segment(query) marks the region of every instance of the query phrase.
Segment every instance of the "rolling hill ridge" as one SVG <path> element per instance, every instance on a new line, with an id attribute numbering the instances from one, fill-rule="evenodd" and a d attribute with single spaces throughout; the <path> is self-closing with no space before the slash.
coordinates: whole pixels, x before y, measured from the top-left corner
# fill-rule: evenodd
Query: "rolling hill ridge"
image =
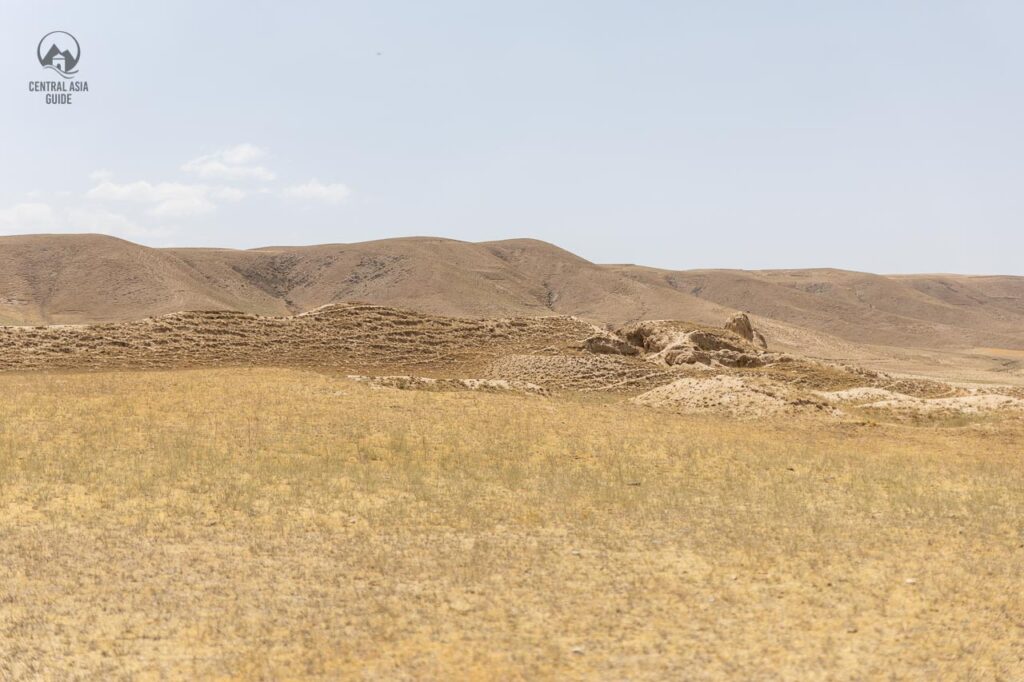
<path id="1" fill-rule="evenodd" d="M 156 249 L 101 235 L 31 235 L 0 238 L 0 324 L 29 325 L 128 321 L 186 310 L 229 310 L 276 316 L 306 312 L 328 304 L 355 301 L 404 308 L 437 315 L 477 317 L 573 315 L 595 323 L 614 325 L 641 319 L 681 319 L 719 325 L 733 310 L 747 310 L 777 343 L 787 346 L 846 343 L 909 348 L 955 349 L 988 348 L 1024 351 L 1024 276 L 883 275 L 828 269 L 757 271 L 729 270 L 674 271 L 630 265 L 597 265 L 549 243 L 528 239 L 475 243 L 428 237 L 403 238 L 360 243 L 242 250 L 197 248 Z"/>

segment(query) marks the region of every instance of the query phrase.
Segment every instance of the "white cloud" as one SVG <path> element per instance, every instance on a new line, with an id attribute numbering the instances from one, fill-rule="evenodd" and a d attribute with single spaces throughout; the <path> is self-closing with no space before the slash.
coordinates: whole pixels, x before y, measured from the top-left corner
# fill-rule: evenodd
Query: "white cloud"
<path id="1" fill-rule="evenodd" d="M 7 209 L 0 209 L 0 231 L 7 233 L 22 233 L 41 230 L 52 229 L 56 222 L 55 210 L 47 204 L 34 202 L 17 204 Z"/>
<path id="2" fill-rule="evenodd" d="M 210 193 L 212 197 L 220 200 L 236 202 L 243 199 L 248 195 L 245 191 L 230 187 L 218 187 L 212 189 Z"/>
<path id="3" fill-rule="evenodd" d="M 243 180 L 250 180 L 269 181 L 274 179 L 275 175 L 264 166 L 232 166 L 214 159 L 196 159 L 182 166 L 183 170 L 196 173 L 200 177 L 204 179 Z"/>
<path id="4" fill-rule="evenodd" d="M 351 195 L 350 188 L 341 183 L 325 184 L 314 179 L 304 184 L 291 186 L 284 189 L 282 194 L 287 197 L 298 199 L 320 201 L 334 204 L 346 201 Z"/>
<path id="5" fill-rule="evenodd" d="M 275 178 L 275 174 L 264 166 L 254 164 L 267 155 L 264 149 L 248 143 L 244 143 L 217 152 L 190 160 L 181 166 L 182 170 L 196 174 L 200 177 L 206 179 L 271 181 Z"/>
<path id="6" fill-rule="evenodd" d="M 84 206 L 62 207 L 39 203 L 19 204 L 6 209 L 0 209 L 0 233 L 13 234 L 39 232 L 72 233 L 97 233 L 129 237 L 144 237 L 165 236 L 171 232 L 165 229 L 143 228 L 125 216 L 101 208 Z"/>
<path id="7" fill-rule="evenodd" d="M 175 183 L 150 183 L 146 181 L 138 181 L 122 185 L 106 180 L 87 192 L 88 198 L 115 201 L 121 201 L 152 204 L 149 214 L 160 217 L 185 217 L 212 212 L 217 207 L 212 199 L 216 196 L 223 198 L 221 190 L 213 190 L 206 185 Z M 239 192 L 228 188 L 224 188 L 229 192 Z"/>
<path id="8" fill-rule="evenodd" d="M 172 230 L 161 228 L 142 227 L 127 217 L 102 208 L 92 207 L 72 207 L 65 211 L 65 222 L 72 231 L 79 232 L 91 232 L 132 237 L 158 237 L 170 235 Z"/>
<path id="9" fill-rule="evenodd" d="M 249 197 L 266 197 L 265 202 L 286 199 L 331 205 L 345 202 L 353 194 L 349 187 L 340 183 L 324 183 L 314 178 L 305 183 L 285 186 L 269 182 L 275 175 L 258 163 L 268 155 L 263 149 L 251 144 L 240 144 L 188 162 L 181 168 L 204 178 L 254 179 L 268 182 L 240 187 L 230 181 L 158 182 L 145 181 L 116 182 L 112 173 L 100 168 L 88 174 L 93 186 L 83 194 L 66 191 L 39 191 L 27 194 L 23 202 L 7 207 L 0 207 L 0 233 L 13 234 L 39 232 L 94 232 L 129 237 L 161 237 L 175 232 L 164 227 L 179 220 L 211 214 L 222 205 L 239 202 Z"/>
<path id="10" fill-rule="evenodd" d="M 221 151 L 220 154 L 224 162 L 235 165 L 245 164 L 249 164 L 266 156 L 266 150 L 249 143 L 243 143 Z"/>

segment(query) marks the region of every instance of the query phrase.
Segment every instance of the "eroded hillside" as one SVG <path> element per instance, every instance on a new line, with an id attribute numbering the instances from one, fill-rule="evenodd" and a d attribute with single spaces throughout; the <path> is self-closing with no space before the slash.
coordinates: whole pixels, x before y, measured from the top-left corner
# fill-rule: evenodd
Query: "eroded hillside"
<path id="1" fill-rule="evenodd" d="M 777 345 L 832 358 L 867 356 L 877 347 L 976 350 L 992 358 L 999 352 L 1024 350 L 1024 278 L 947 275 L 888 276 L 825 269 L 773 271 L 706 270 L 673 271 L 633 266 L 595 264 L 548 243 L 527 239 L 474 243 L 435 238 L 404 238 L 361 243 L 254 249 L 154 249 L 99 235 L 36 235 L 0 238 L 0 324 L 62 324 L 128 321 L 186 310 L 229 310 L 262 315 L 287 315 L 310 311 L 325 305 L 355 301 L 410 309 L 434 315 L 484 318 L 568 315 L 611 326 L 648 319 L 679 319 L 714 325 L 737 310 L 746 311 L 775 338 Z"/>

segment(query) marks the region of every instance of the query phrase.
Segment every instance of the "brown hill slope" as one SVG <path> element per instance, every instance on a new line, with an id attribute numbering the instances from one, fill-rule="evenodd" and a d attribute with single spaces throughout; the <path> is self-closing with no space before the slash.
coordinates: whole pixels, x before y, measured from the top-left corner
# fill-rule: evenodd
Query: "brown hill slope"
<path id="1" fill-rule="evenodd" d="M 435 314 L 463 315 L 480 317 L 511 314 L 542 315 L 551 313 L 537 296 L 531 281 L 505 264 L 480 245 L 441 239 L 411 238 L 361 243 L 296 247 L 272 247 L 249 251 L 198 249 L 178 249 L 169 251 L 206 276 L 218 281 L 234 281 L 283 301 L 292 312 L 301 312 L 332 303 L 358 301 L 407 307 Z"/>
<path id="2" fill-rule="evenodd" d="M 888 276 L 829 269 L 763 271 L 705 270 L 671 272 L 625 265 L 617 271 L 651 284 L 666 283 L 674 289 L 729 308 L 748 310 L 756 315 L 802 328 L 822 331 L 856 343 L 934 348 L 989 346 L 1024 348 L 1024 277 L 975 277 L 952 275 L 916 275 Z"/>
<path id="3" fill-rule="evenodd" d="M 231 283 L 210 278 L 194 269 L 170 252 L 137 245 L 127 241 L 100 235 L 31 235 L 0 238 L 0 324 L 54 324 L 130 320 L 182 310 L 207 309 L 236 309 L 269 314 L 287 311 L 281 302 L 251 287 L 232 287 Z"/>
<path id="4" fill-rule="evenodd" d="M 618 324 L 634 320 L 664 318 L 719 324 L 735 309 L 751 311 L 758 326 L 791 347 L 839 348 L 848 343 L 923 348 L 1024 348 L 1024 278 L 945 275 L 885 276 L 836 270 L 739 271 L 727 270 L 668 271 L 635 266 L 597 265 L 547 243 L 529 239 L 476 243 L 434 238 L 411 238 L 303 247 L 274 247 L 244 251 L 225 249 L 153 249 L 98 235 L 40 235 L 0 238 L 0 324 L 75 323 L 130 320 L 181 310 L 235 310 L 266 315 L 304 312 L 327 304 L 354 301 L 409 308 L 432 314 L 476 317 L 574 315 L 601 323 Z"/>

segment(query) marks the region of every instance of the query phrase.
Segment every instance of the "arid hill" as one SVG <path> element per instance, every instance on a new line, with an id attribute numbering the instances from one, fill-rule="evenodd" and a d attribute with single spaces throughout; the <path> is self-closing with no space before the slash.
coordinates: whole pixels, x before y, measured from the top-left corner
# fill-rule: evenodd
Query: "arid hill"
<path id="1" fill-rule="evenodd" d="M 930 349 L 994 349 L 998 352 L 1024 350 L 1024 276 L 911 275 L 889 276 L 826 269 L 770 271 L 711 270 L 671 271 L 628 265 L 597 265 L 547 243 L 528 239 L 474 243 L 435 238 L 405 238 L 361 243 L 245 250 L 213 249 L 155 249 L 100 235 L 37 235 L 0 238 L 0 324 L 31 325 L 126 321 L 186 310 L 231 310 L 263 315 L 287 315 L 309 311 L 324 305 L 354 301 L 406 308 L 437 315 L 481 317 L 572 315 L 611 326 L 644 319 L 681 319 L 716 325 L 736 310 L 747 310 L 774 345 L 832 356 L 852 355 L 843 344 Z"/>

